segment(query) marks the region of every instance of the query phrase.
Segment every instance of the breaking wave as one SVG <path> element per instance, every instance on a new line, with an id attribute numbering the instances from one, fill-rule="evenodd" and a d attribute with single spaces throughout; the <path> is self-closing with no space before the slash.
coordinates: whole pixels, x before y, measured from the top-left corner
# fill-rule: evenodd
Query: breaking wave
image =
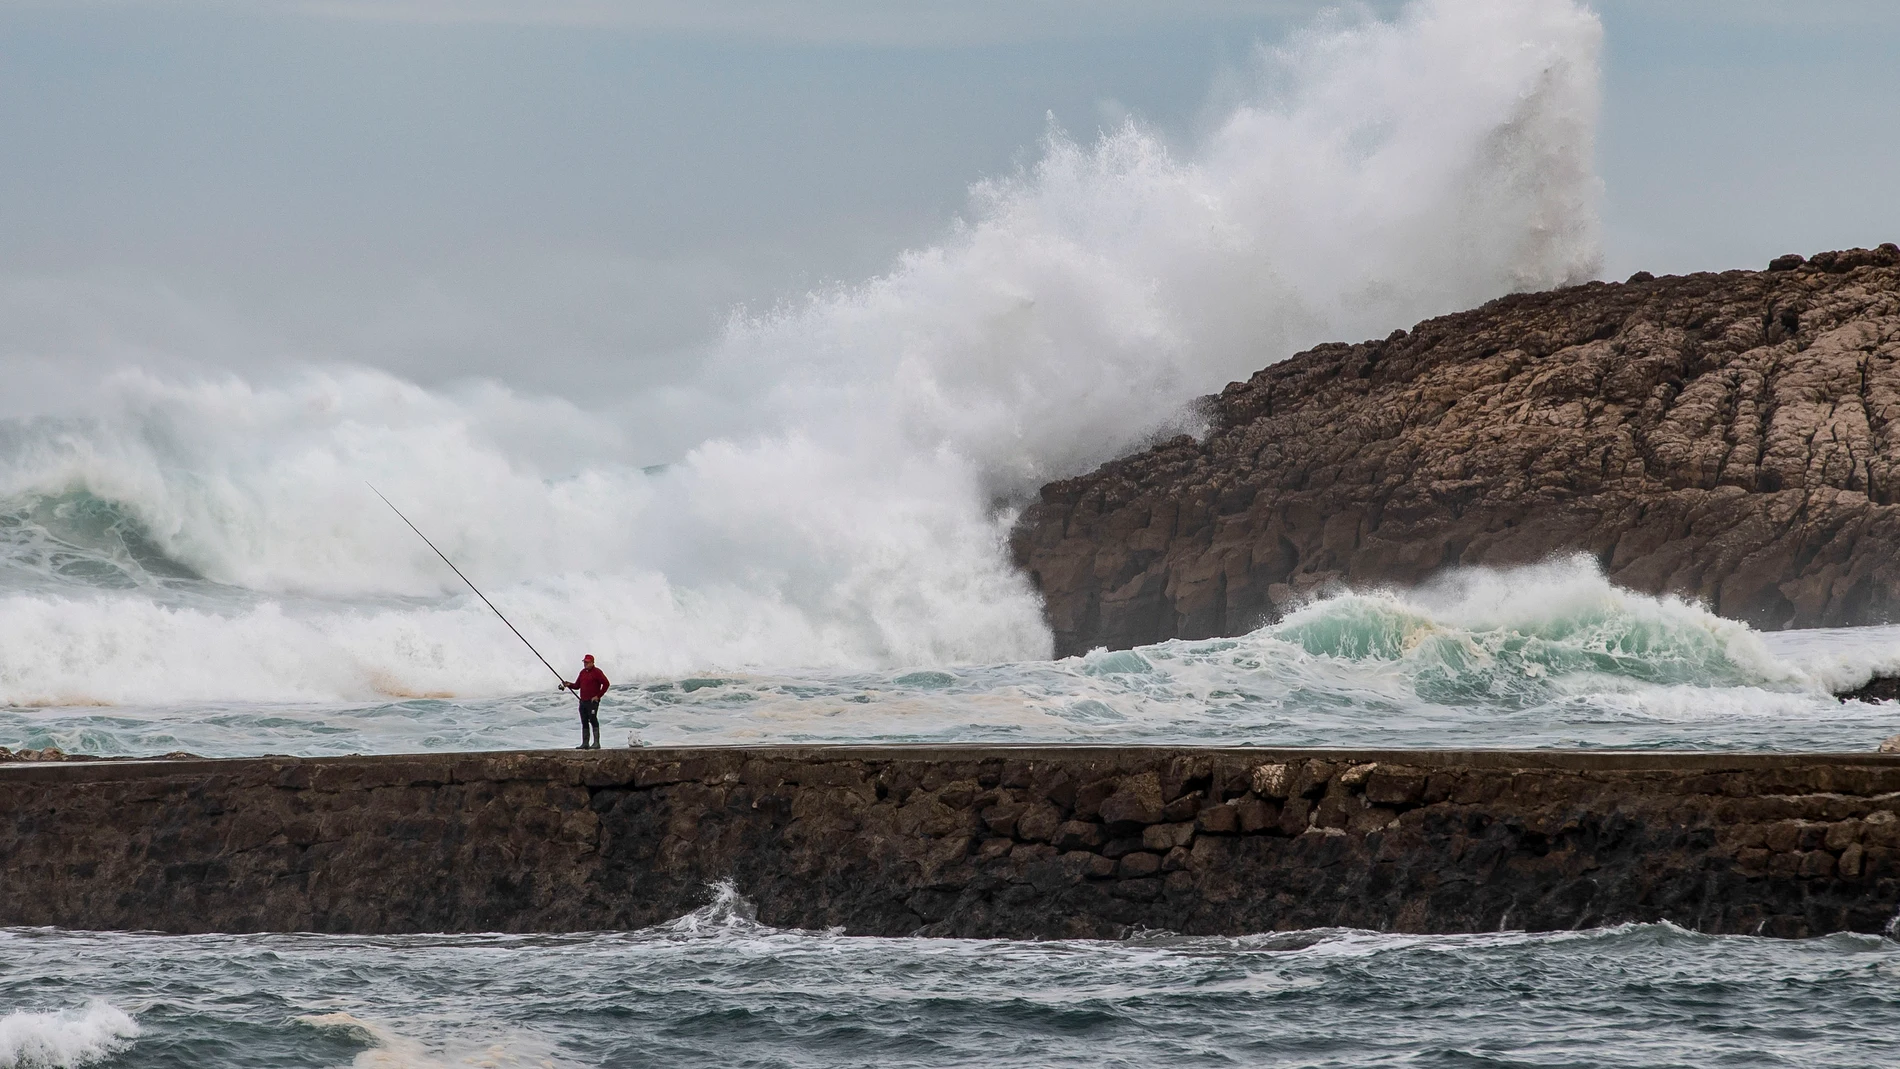
<path id="1" fill-rule="evenodd" d="M 883 276 L 735 319 L 683 384 L 577 405 L 484 383 L 433 392 L 372 369 L 307 369 L 273 381 L 171 379 L 130 368 L 96 386 L 86 415 L 0 423 L 0 697 L 15 703 L 514 693 L 538 685 L 536 666 L 362 485 L 374 481 L 561 661 L 589 648 L 633 675 L 801 666 L 845 670 L 1037 660 L 1052 650 L 1034 592 L 1006 559 L 1011 506 L 1045 479 L 1077 472 L 1164 432 L 1194 425 L 1193 398 L 1312 342 L 1374 335 L 1511 291 L 1576 281 L 1596 271 L 1597 19 L 1571 0 L 1419 0 L 1391 21 L 1336 16 L 1260 55 L 1256 84 L 1208 133 L 1180 149 L 1133 122 L 1084 143 L 1053 129 L 1033 166 L 976 185 L 965 218 L 935 245 L 907 253 Z"/>
<path id="2" fill-rule="evenodd" d="M 129 1047 L 141 1029 L 127 1013 L 105 1002 L 95 1001 L 82 1010 L 39 1011 L 16 1010 L 0 1018 L 0 1069 L 67 1069 L 94 1064 Z"/>
<path id="3" fill-rule="evenodd" d="M 1757 631 L 1678 598 L 1642 596 L 1609 583 L 1592 559 L 1579 558 L 1522 569 L 1458 571 L 1419 591 L 1345 594 L 1310 604 L 1260 633 L 1316 656 L 1400 666 L 1420 698 L 1443 704 L 1474 702 L 1520 706 L 1548 700 L 1564 693 L 1592 693 L 1640 685 L 1719 687 L 1821 688 L 1822 684 L 1773 655 Z"/>

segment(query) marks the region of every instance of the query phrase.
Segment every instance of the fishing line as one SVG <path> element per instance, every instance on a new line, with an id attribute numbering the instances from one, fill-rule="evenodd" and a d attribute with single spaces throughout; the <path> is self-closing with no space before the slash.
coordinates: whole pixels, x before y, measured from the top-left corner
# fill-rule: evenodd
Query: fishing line
<path id="1" fill-rule="evenodd" d="M 402 519 L 456 574 L 534 654 L 565 687 L 565 679 L 522 634 L 431 540 L 422 532 L 385 496 L 371 484 L 366 483 L 372 491 Z"/>

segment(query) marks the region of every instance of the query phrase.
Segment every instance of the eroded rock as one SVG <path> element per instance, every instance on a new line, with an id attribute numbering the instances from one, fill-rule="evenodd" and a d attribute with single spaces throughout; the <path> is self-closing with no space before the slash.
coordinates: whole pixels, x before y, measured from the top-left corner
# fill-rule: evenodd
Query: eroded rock
<path id="1" fill-rule="evenodd" d="M 1519 565 L 1573 552 L 1591 556 L 1623 587 L 1699 599 L 1720 614 L 1770 628 L 1885 623 L 1900 604 L 1900 247 L 1887 246 L 1776 259 L 1771 269 L 1644 279 L 1511 296 L 1368 343 L 1324 345 L 1267 368 L 1207 399 L 1207 440 L 1180 437 L 1044 488 L 1013 534 L 1013 554 L 1043 594 L 1059 654 L 1247 632 L 1332 585 L 1414 585 L 1453 565 Z"/>

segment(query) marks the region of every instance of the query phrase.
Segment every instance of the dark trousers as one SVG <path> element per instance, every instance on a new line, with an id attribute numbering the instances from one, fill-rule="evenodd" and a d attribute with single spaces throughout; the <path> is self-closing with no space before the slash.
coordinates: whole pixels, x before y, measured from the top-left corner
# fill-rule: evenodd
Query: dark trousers
<path id="1" fill-rule="evenodd" d="M 579 714 L 581 722 L 583 741 L 582 745 L 599 749 L 599 733 L 598 712 L 600 700 L 579 700 Z M 589 732 L 591 727 L 591 743 Z"/>

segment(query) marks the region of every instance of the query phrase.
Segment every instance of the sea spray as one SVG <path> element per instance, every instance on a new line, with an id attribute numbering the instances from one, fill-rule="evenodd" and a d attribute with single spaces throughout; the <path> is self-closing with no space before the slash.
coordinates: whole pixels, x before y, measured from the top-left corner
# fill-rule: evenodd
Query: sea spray
<path id="1" fill-rule="evenodd" d="M 843 671 L 1036 660 L 1052 650 L 1034 590 L 1006 559 L 1011 507 L 1045 479 L 1083 470 L 1163 430 L 1193 427 L 1192 398 L 1315 341 L 1375 335 L 1501 294 L 1587 278 L 1597 264 L 1596 180 L 1591 172 L 1600 26 L 1572 0 L 1421 2 L 1391 20 L 1338 17 L 1261 54 L 1255 84 L 1184 148 L 1133 122 L 1086 142 L 1053 130 L 1032 165 L 977 184 L 964 219 L 936 244 L 904 254 L 886 274 L 735 319 L 695 370 L 671 386 L 579 406 L 480 383 L 433 391 L 366 368 L 309 368 L 272 381 L 164 377 L 132 367 L 101 384 L 86 417 L 21 419 L 0 427 L 0 505 L 37 556 L 5 569 L 0 701 L 161 703 L 226 699 L 359 701 L 436 694 L 488 698 L 537 686 L 467 600 L 447 597 L 455 580 L 361 488 L 366 477 L 394 496 L 515 620 L 559 650 L 591 649 L 624 675 L 800 668 Z M 121 550 L 67 539 L 46 520 L 48 504 L 87 500 L 126 519 Z"/>
<path id="2" fill-rule="evenodd" d="M 887 742 L 1043 742 L 1414 746 L 1606 746 L 1744 749 L 1867 749 L 1894 731 L 1882 707 L 1834 701 L 1830 681 L 1900 659 L 1900 629 L 1857 629 L 1826 634 L 1760 633 L 1684 601 L 1616 588 L 1587 557 L 1521 569 L 1463 571 L 1423 590 L 1334 593 L 1245 636 L 1159 644 L 1065 659 L 874 669 L 797 668 L 708 674 L 698 670 L 617 678 L 601 713 L 610 738 L 628 730 L 650 743 Z M 149 642 L 165 628 L 127 602 L 122 646 L 99 649 L 93 685 L 109 689 L 121 664 L 207 696 L 170 705 L 128 699 L 111 708 L 49 707 L 0 710 L 0 739 L 8 744 L 102 753 L 322 754 L 565 746 L 572 732 L 573 702 L 549 688 L 524 692 L 506 688 L 506 669 L 465 660 L 460 628 L 474 637 L 495 627 L 481 610 L 396 611 L 322 620 L 326 633 L 268 607 L 237 622 L 224 641 L 257 643 L 259 656 L 222 672 L 183 646 L 155 651 Z M 496 681 L 489 695 L 406 693 L 368 667 L 398 656 L 414 660 L 401 679 Z M 358 685 L 381 698 L 337 700 L 333 690 L 349 657 L 363 674 Z M 8 635 L 15 644 L 33 641 L 31 626 Z M 0 668 L 13 647 L 0 640 Z M 425 654 L 440 664 L 421 673 Z M 30 625 L 29 614 L 0 615 Z"/>
<path id="3" fill-rule="evenodd" d="M 1409 594 L 1386 591 L 1341 594 L 1309 604 L 1260 634 L 1298 645 L 1309 654 L 1358 661 L 1402 662 L 1418 696 L 1442 704 L 1476 703 L 1520 706 L 1548 700 L 1561 693 L 1622 689 L 1642 684 L 1730 687 L 1748 686 L 1819 690 L 1822 684 L 1771 654 L 1758 632 L 1678 598 L 1640 595 L 1606 581 L 1594 559 L 1581 557 L 1520 569 L 1461 569 Z"/>
<path id="4" fill-rule="evenodd" d="M 139 1025 L 124 1011 L 103 1001 L 94 1001 L 82 1009 L 45 1011 L 15 1010 L 0 1018 L 0 1069 L 71 1069 L 91 1065 L 127 1048 L 140 1033 Z"/>

